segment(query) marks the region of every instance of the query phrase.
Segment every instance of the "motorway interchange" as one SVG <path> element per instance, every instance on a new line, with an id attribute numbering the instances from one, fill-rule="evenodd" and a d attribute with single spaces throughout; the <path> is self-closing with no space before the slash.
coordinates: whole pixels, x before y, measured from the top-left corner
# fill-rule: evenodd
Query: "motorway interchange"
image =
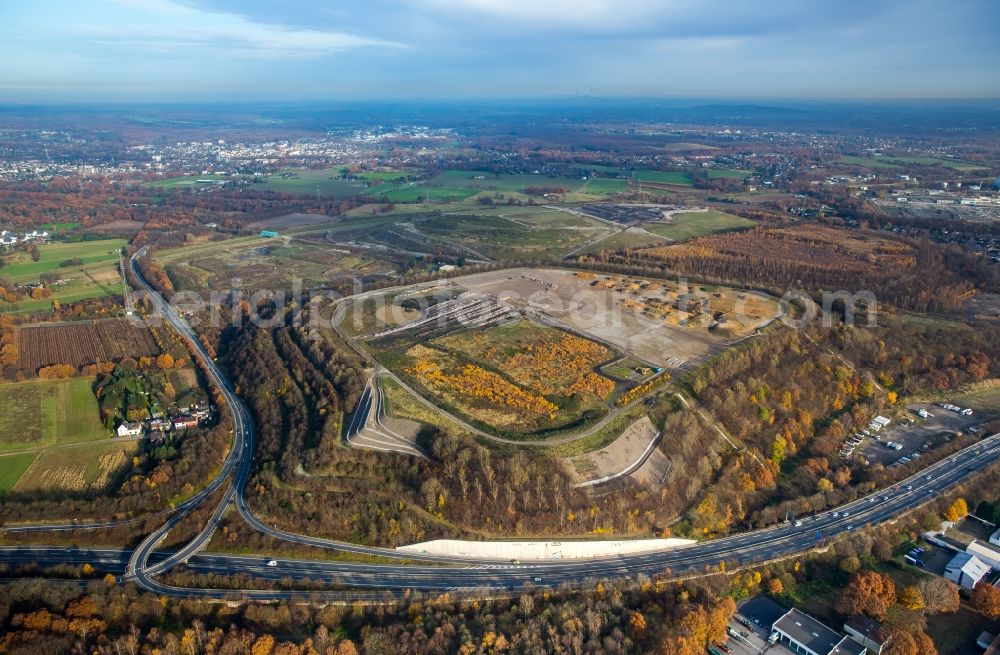
<path id="1" fill-rule="evenodd" d="M 0 548 L 0 560 L 14 565 L 33 563 L 43 565 L 88 563 L 119 574 L 122 581 L 135 581 L 139 586 L 163 595 L 215 599 L 239 598 L 273 600 L 303 595 L 301 591 L 175 587 L 161 582 L 155 578 L 182 563 L 192 573 L 223 575 L 243 574 L 263 580 L 309 580 L 322 583 L 323 591 L 308 591 L 309 596 L 347 600 L 376 600 L 408 590 L 486 594 L 506 593 L 526 588 L 588 585 L 598 580 L 665 573 L 680 576 L 702 573 L 725 562 L 728 570 L 787 557 L 820 545 L 827 539 L 891 520 L 1000 460 L 1000 434 L 990 436 L 890 487 L 820 514 L 760 530 L 668 550 L 600 558 L 520 563 L 412 553 L 364 546 L 283 531 L 262 522 L 249 510 L 242 492 L 251 470 L 254 428 L 247 409 L 185 321 L 143 279 L 136 264 L 144 248 L 129 260 L 134 274 L 159 312 L 185 337 L 226 400 L 233 419 L 234 443 L 219 473 L 203 490 L 164 516 L 166 522 L 132 550 L 76 549 L 28 546 Z M 270 565 L 269 558 L 201 553 L 230 506 L 255 530 L 288 542 L 340 552 L 394 559 L 399 563 L 374 564 L 316 560 L 282 560 Z M 178 550 L 167 553 L 157 549 L 172 528 L 222 488 L 226 490 L 201 532 Z M 102 528 L 116 523 L 75 523 L 6 527 L 12 533 L 39 533 Z"/>

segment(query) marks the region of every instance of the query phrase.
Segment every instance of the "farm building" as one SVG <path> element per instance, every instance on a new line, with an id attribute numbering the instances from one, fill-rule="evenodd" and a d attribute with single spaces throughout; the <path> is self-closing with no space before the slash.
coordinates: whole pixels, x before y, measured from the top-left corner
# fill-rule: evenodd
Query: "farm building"
<path id="1" fill-rule="evenodd" d="M 949 580 L 968 590 L 973 589 L 990 571 L 990 567 L 977 557 L 968 553 L 958 553 L 945 568 L 944 577 Z"/>

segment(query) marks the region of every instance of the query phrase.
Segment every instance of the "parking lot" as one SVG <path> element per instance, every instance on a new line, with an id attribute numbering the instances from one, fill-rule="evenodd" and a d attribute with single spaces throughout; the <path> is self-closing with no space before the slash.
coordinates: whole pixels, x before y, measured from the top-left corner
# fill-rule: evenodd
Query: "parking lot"
<path id="1" fill-rule="evenodd" d="M 934 404 L 916 404 L 908 406 L 908 418 L 901 420 L 895 420 L 886 427 L 878 431 L 867 430 L 873 436 L 865 436 L 861 444 L 854 450 L 854 454 L 859 454 L 872 464 L 878 462 L 888 467 L 906 456 L 911 459 L 919 458 L 923 453 L 953 438 L 955 433 L 963 432 L 985 422 L 990 418 L 979 412 L 975 412 L 970 415 L 963 415 L 955 411 L 946 409 Z M 898 444 L 902 447 L 897 449 L 886 446 L 890 442 Z M 919 413 L 922 409 L 930 415 L 923 419 Z"/>
<path id="2" fill-rule="evenodd" d="M 771 625 L 787 611 L 784 607 L 766 597 L 761 596 L 741 603 L 736 614 L 729 624 L 731 637 L 726 645 L 732 655 L 759 655 L 765 652 L 769 655 L 795 655 L 781 644 L 771 644 L 767 642 Z"/>

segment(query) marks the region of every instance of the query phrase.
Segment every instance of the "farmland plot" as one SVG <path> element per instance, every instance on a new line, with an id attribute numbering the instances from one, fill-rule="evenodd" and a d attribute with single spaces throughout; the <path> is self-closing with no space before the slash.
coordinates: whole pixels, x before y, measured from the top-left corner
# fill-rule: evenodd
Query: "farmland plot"
<path id="1" fill-rule="evenodd" d="M 19 492 L 40 490 L 78 492 L 103 490 L 126 467 L 130 465 L 130 460 L 136 449 L 136 441 L 90 444 L 83 447 L 68 447 L 44 451 L 34 460 L 15 485 L 12 491 Z"/>
<path id="2" fill-rule="evenodd" d="M 77 367 L 98 362 L 115 362 L 126 357 L 154 356 L 160 352 L 148 328 L 135 326 L 123 319 L 110 319 L 85 323 L 55 324 L 20 328 L 18 336 L 19 342 L 19 367 L 23 369 L 36 370 L 42 367 L 57 364 L 67 364 Z"/>

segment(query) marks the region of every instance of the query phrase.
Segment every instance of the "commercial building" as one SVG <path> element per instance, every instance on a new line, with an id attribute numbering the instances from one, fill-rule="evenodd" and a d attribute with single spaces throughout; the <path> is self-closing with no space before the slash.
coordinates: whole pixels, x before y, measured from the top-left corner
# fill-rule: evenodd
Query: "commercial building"
<path id="1" fill-rule="evenodd" d="M 949 580 L 968 590 L 973 589 L 990 571 L 990 566 L 975 556 L 968 553 L 958 553 L 945 568 L 944 577 Z"/>
<path id="2" fill-rule="evenodd" d="M 844 630 L 851 639 L 863 646 L 874 655 L 880 655 L 887 647 L 892 635 L 879 622 L 862 615 L 851 617 L 844 625 Z"/>
<path id="3" fill-rule="evenodd" d="M 771 640 L 782 644 L 793 652 L 803 655 L 864 655 L 866 648 L 862 644 L 831 629 L 805 613 L 793 608 L 777 620 L 772 627 Z"/>
<path id="4" fill-rule="evenodd" d="M 973 540 L 966 548 L 966 553 L 974 556 L 994 570 L 1000 572 L 1000 551 L 978 540 Z"/>

